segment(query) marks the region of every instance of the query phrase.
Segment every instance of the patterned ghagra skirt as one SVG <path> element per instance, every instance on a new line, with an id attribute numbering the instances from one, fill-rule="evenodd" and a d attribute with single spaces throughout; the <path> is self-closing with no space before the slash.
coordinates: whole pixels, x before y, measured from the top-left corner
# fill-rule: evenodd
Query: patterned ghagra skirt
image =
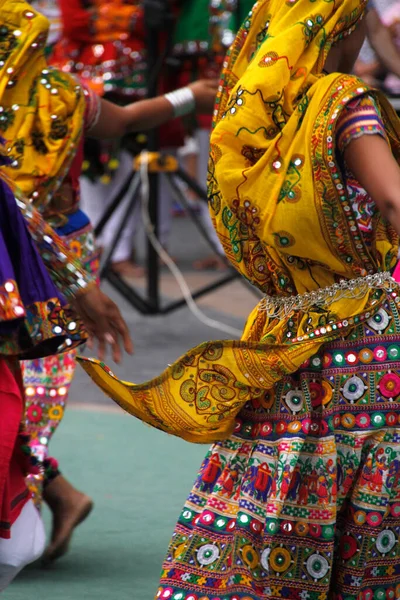
<path id="1" fill-rule="evenodd" d="M 76 367 L 76 349 L 65 353 L 38 359 L 21 362 L 25 394 L 25 409 L 24 432 L 29 438 L 29 447 L 35 466 L 35 473 L 28 476 L 26 481 L 38 509 L 41 504 L 43 487 L 59 474 L 58 461 L 49 454 L 49 443 L 63 417 Z M 89 274 L 97 275 L 99 267 L 99 252 L 96 248 L 93 229 L 84 213 L 78 211 L 74 216 L 74 221 L 66 227 L 66 232 L 63 236 L 63 230 L 58 231 L 71 250 L 79 259 Z"/>
<path id="2" fill-rule="evenodd" d="M 163 567 L 161 582 L 156 598 L 160 600 L 272 600 L 285 598 L 295 600 L 399 600 L 400 594 L 400 320 L 397 303 L 390 299 L 380 311 L 344 339 L 327 345 L 294 375 L 281 381 L 263 400 L 246 404 L 238 419 L 234 435 L 224 442 L 214 445 L 207 454 L 175 529 Z"/>

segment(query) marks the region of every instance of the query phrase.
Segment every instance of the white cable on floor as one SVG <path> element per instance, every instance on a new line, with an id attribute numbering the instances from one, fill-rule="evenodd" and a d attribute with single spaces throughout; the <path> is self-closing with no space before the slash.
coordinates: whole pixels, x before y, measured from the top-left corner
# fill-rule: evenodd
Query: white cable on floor
<path id="1" fill-rule="evenodd" d="M 149 214 L 149 196 L 148 155 L 147 151 L 142 151 L 140 163 L 141 187 L 141 210 L 144 227 L 149 240 L 160 258 L 165 264 L 175 278 L 180 288 L 189 309 L 200 322 L 210 327 L 221 331 L 236 338 L 241 337 L 242 333 L 240 330 L 208 317 L 200 310 L 194 300 L 188 285 L 182 273 L 173 260 L 165 250 L 154 233 L 154 228 L 151 222 Z"/>

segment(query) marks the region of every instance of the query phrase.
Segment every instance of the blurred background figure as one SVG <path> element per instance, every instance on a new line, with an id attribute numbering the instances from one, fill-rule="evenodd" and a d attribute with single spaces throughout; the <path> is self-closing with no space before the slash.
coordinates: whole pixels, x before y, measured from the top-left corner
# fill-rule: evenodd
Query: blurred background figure
<path id="1" fill-rule="evenodd" d="M 58 0 L 32 0 L 30 3 L 34 8 L 46 16 L 50 23 L 50 28 L 47 40 L 47 50 L 50 55 L 53 46 L 61 36 L 62 32 L 61 12 Z"/>
<path id="2" fill-rule="evenodd" d="M 118 0 L 111 3 L 105 0 L 59 0 L 61 33 L 52 49 L 50 63 L 67 72 L 75 73 L 98 94 L 121 105 L 147 96 L 147 67 L 144 4 L 142 0 Z M 160 51 L 160 56 L 167 45 L 173 48 L 159 82 L 160 92 L 165 92 L 200 78 L 218 78 L 226 51 L 243 20 L 253 5 L 253 0 L 198 0 L 194 2 L 179 2 L 171 0 L 167 4 L 176 21 L 172 40 L 168 39 L 171 32 L 165 32 Z M 120 142 L 107 143 L 90 140 L 85 143 L 85 157 L 81 189 L 83 207 L 95 226 L 126 181 L 132 169 L 132 158 L 143 146 L 146 137 L 139 135 L 127 136 Z M 211 117 L 202 115 L 179 121 L 175 121 L 160 129 L 160 150 L 174 155 L 180 146 L 183 150 L 178 154 L 186 170 L 196 178 L 202 186 L 206 186 L 209 138 L 211 126 Z M 138 230 L 141 226 L 139 210 L 134 210 L 118 242 L 113 255 L 112 268 L 121 275 L 130 278 L 141 277 L 145 271 L 133 259 Z M 197 269 L 226 269 L 223 251 L 212 226 L 206 203 L 200 201 L 197 205 L 199 217 L 218 253 L 195 263 Z M 172 200 L 169 187 L 162 182 L 159 188 L 159 235 L 162 245 L 167 248 L 171 224 Z M 99 246 L 106 248 L 110 246 L 130 198 L 128 193 L 107 224 L 98 240 Z M 194 201 L 194 195 L 184 188 L 189 201 Z M 174 205 L 174 214 L 182 214 L 181 207 Z"/>
<path id="3" fill-rule="evenodd" d="M 364 79 L 367 83 L 384 88 L 388 93 L 395 95 L 400 93 L 400 37 L 399 30 L 400 4 L 399 0 L 371 0 L 370 9 L 367 16 L 367 40 L 361 52 L 360 57 L 356 64 L 355 70 L 356 74 Z"/>
<path id="4" fill-rule="evenodd" d="M 62 35 L 51 52 L 50 63 L 67 72 L 75 73 L 93 90 L 99 95 L 121 105 L 145 98 L 147 94 L 147 70 L 143 3 L 138 0 L 118 1 L 111 2 L 104 0 L 58 0 L 61 13 Z M 90 140 L 86 142 L 81 185 L 81 199 L 83 208 L 95 227 L 111 202 L 123 186 L 132 170 L 132 158 L 141 148 L 146 139 L 143 135 L 127 135 L 120 141 L 106 143 Z M 143 274 L 143 269 L 136 264 L 132 258 L 139 215 L 135 210 L 126 225 L 115 249 L 113 257 L 113 269 L 121 275 L 134 278 Z M 167 246 L 171 215 L 171 198 L 167 186 L 160 186 L 159 211 L 159 232 L 162 245 Z M 104 248 L 110 246 L 130 198 L 127 196 L 110 219 L 98 241 L 99 245 Z M 162 128 L 160 138 L 161 146 L 176 149 L 183 144 L 183 130 L 180 121 L 175 121 Z M 162 81 L 160 87 L 160 92 L 170 91 L 169 83 Z"/>
<path id="5" fill-rule="evenodd" d="M 180 62 L 180 84 L 184 85 L 199 78 L 214 78 L 219 76 L 225 55 L 242 23 L 254 4 L 253 0 L 198 0 L 184 2 L 177 22 L 174 36 L 173 57 Z M 204 186 L 207 181 L 209 146 L 212 118 L 207 115 L 197 115 L 189 124 L 193 142 L 192 148 L 197 148 L 197 165 L 196 172 L 198 181 Z M 194 267 L 199 270 L 208 269 L 222 270 L 226 268 L 226 263 L 223 250 L 211 222 L 207 204 L 199 201 L 198 206 L 200 219 L 215 247 L 217 254 L 195 262 Z"/>
<path id="6" fill-rule="evenodd" d="M 383 11 L 382 16 L 382 22 L 387 29 L 396 48 L 397 52 L 397 70 L 395 70 L 389 66 L 389 71 L 393 71 L 387 75 L 385 81 L 385 86 L 388 91 L 396 95 L 400 95 L 400 68 L 399 64 L 400 50 L 400 1 L 396 0 L 393 4 Z"/>

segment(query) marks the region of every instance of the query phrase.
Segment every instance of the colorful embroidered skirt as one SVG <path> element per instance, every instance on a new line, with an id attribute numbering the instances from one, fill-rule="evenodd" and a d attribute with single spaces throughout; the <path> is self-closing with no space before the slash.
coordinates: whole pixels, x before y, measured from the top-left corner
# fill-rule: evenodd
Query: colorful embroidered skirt
<path id="1" fill-rule="evenodd" d="M 400 323 L 397 305 L 390 301 L 365 325 L 361 326 L 346 339 L 326 346 L 294 375 L 283 380 L 261 401 L 247 404 L 239 416 L 234 436 L 212 447 L 206 457 L 177 524 L 163 568 L 161 583 L 156 598 L 160 600 L 272 600 L 286 598 L 301 600 L 383 600 L 400 598 Z"/>
<path id="2" fill-rule="evenodd" d="M 22 361 L 22 367 L 26 401 L 24 432 L 30 437 L 29 446 L 34 458 L 37 463 L 36 474 L 29 475 L 27 482 L 37 505 L 41 503 L 43 483 L 49 481 L 58 474 L 58 464 L 56 460 L 48 455 L 48 445 L 63 416 L 66 402 L 75 371 L 76 365 L 75 359 L 76 351 L 72 351 L 67 353 L 29 361 Z M 99 259 L 99 254 L 96 248 L 93 231 L 86 216 L 79 211 L 59 233 L 64 233 L 64 239 L 86 268 L 90 274 L 98 273 Z"/>

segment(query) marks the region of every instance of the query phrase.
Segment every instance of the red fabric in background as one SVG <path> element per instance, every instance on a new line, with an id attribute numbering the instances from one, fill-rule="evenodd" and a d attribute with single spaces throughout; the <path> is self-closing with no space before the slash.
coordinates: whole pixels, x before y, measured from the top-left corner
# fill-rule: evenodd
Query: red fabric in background
<path id="1" fill-rule="evenodd" d="M 83 6 L 82 0 L 59 0 L 59 6 L 61 11 L 64 36 L 83 44 L 104 43 L 121 39 L 125 42 L 128 37 L 131 43 L 143 47 L 144 41 L 144 12 L 140 2 L 133 1 L 124 3 L 119 2 L 113 3 L 108 0 L 92 0 L 88 6 Z"/>
<path id="2" fill-rule="evenodd" d="M 130 57 L 133 52 L 142 53 L 145 48 L 144 12 L 140 2 L 128 2 L 124 5 L 119 3 L 113 7 L 112 3 L 101 0 L 92 0 L 89 7 L 84 7 L 82 0 L 59 0 L 61 10 L 63 31 L 62 37 L 53 48 L 49 63 L 60 69 L 71 66 L 71 73 L 75 72 L 74 65 L 81 64 L 89 68 L 76 71 L 85 85 L 89 86 L 100 95 L 104 95 L 98 84 L 91 79 L 97 64 L 113 61 L 129 67 L 135 73 L 135 62 Z M 180 119 L 175 119 L 159 127 L 159 144 L 161 148 L 177 148 L 183 145 L 185 134 L 184 126 Z M 176 75 L 161 76 L 159 94 L 170 92 L 180 86 Z M 134 94 L 120 97 L 125 101 L 131 102 L 141 98 Z M 168 36 L 160 34 L 160 53 L 161 55 Z M 102 48 L 101 56 L 96 57 L 94 50 L 100 44 Z"/>

